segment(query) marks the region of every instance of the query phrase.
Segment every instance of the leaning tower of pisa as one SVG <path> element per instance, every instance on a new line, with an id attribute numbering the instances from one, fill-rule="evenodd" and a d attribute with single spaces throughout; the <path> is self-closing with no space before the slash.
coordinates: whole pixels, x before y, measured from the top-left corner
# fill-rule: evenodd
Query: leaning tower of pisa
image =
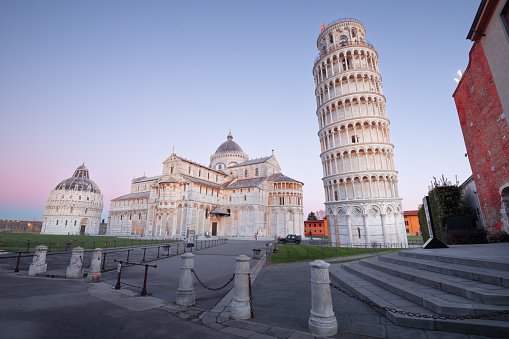
<path id="1" fill-rule="evenodd" d="M 390 140 L 389 126 L 378 64 L 378 55 L 372 44 L 367 41 L 365 27 L 359 20 L 349 18 L 337 20 L 323 27 L 317 41 L 319 54 L 314 63 L 313 72 L 316 87 L 317 113 L 319 128 L 318 136 L 320 140 L 326 210 L 330 227 L 330 235 L 333 246 L 400 246 L 407 247 L 407 241 L 402 207 L 397 185 L 397 172 L 394 167 L 393 156 L 393 145 Z"/>

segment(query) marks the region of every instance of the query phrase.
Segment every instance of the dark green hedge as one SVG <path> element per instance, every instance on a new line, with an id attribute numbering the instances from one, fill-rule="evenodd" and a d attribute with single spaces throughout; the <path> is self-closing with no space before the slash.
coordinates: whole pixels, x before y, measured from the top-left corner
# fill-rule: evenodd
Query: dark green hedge
<path id="1" fill-rule="evenodd" d="M 423 205 L 420 205 L 418 212 L 419 226 L 420 224 L 421 233 L 423 238 L 423 242 L 426 242 L 429 238 L 430 237 L 428 229 L 426 217 L 424 207 Z"/>
<path id="2" fill-rule="evenodd" d="M 461 191 L 460 187 L 451 185 L 452 186 L 435 186 L 429 193 L 429 198 L 434 226 L 435 226 L 435 236 L 444 243 L 446 242 L 446 235 L 447 231 L 445 219 L 450 216 L 468 216 L 473 217 L 470 207 L 461 199 Z"/>

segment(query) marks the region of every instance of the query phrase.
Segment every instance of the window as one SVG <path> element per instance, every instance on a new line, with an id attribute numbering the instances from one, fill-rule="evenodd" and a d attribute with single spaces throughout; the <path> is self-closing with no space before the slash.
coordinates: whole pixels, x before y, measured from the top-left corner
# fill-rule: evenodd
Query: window
<path id="1" fill-rule="evenodd" d="M 174 168 L 173 165 L 170 169 L 170 173 L 174 173 Z"/>
<path id="2" fill-rule="evenodd" d="M 85 214 L 87 214 L 88 210 L 88 208 L 85 209 Z"/>
<path id="3" fill-rule="evenodd" d="M 73 213 L 73 207 L 71 207 L 70 212 L 71 213 Z"/>
<path id="4" fill-rule="evenodd" d="M 334 192 L 335 198 L 335 200 L 338 201 L 338 192 L 336 191 Z"/>
<path id="5" fill-rule="evenodd" d="M 59 220 L 57 220 L 56 223 L 57 226 L 59 224 Z"/>
<path id="6" fill-rule="evenodd" d="M 188 174 L 192 173 L 191 172 L 191 167 L 189 166 Z"/>
<path id="7" fill-rule="evenodd" d="M 139 220 L 141 220 L 141 212 L 139 215 Z"/>
<path id="8" fill-rule="evenodd" d="M 229 199 L 230 203 L 232 201 L 232 197 L 230 195 Z"/>
<path id="9" fill-rule="evenodd" d="M 210 173 L 208 173 L 208 176 L 207 178 L 209 181 L 210 177 Z"/>
<path id="10" fill-rule="evenodd" d="M 249 170 L 245 169 L 245 173 L 244 174 L 246 178 L 248 175 L 248 171 Z"/>
<path id="11" fill-rule="evenodd" d="M 209 212 L 207 208 L 205 211 L 205 218 L 208 218 L 209 216 Z"/>
<path id="12" fill-rule="evenodd" d="M 120 217 L 120 220 L 123 220 L 122 214 Z"/>
<path id="13" fill-rule="evenodd" d="M 230 209 L 227 209 L 228 216 L 229 215 L 231 214 Z"/>
<path id="14" fill-rule="evenodd" d="M 257 167 L 255 170 L 255 176 L 258 176 L 259 175 L 259 171 Z"/>
<path id="15" fill-rule="evenodd" d="M 66 227 L 68 222 L 68 221 L 66 219 L 65 224 Z"/>
<path id="16" fill-rule="evenodd" d="M 132 220 L 132 214 L 130 214 L 130 216 L 129 220 Z"/>
<path id="17" fill-rule="evenodd" d="M 361 236 L 361 233 L 360 228 L 357 228 L 358 233 L 358 237 L 360 240 Z"/>
<path id="18" fill-rule="evenodd" d="M 248 200 L 247 199 L 246 195 L 244 195 L 244 201 Z"/>
<path id="19" fill-rule="evenodd" d="M 199 171 L 199 177 L 201 177 L 201 168 Z"/>
<path id="20" fill-rule="evenodd" d="M 74 226 L 76 226 L 77 222 L 76 219 L 74 222 Z"/>
<path id="21" fill-rule="evenodd" d="M 409 233 L 409 229 L 406 229 L 406 233 Z"/>
<path id="22" fill-rule="evenodd" d="M 408 226 L 409 224 L 407 220 L 405 220 L 405 226 Z"/>
<path id="23" fill-rule="evenodd" d="M 87 197 L 87 201 L 89 201 L 89 197 Z"/>

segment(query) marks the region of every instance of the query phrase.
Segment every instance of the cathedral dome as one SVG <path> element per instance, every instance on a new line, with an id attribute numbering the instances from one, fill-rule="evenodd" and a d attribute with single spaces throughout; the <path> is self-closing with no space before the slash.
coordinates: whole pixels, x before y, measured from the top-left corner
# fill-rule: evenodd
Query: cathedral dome
<path id="1" fill-rule="evenodd" d="M 89 172 L 86 166 L 83 164 L 76 169 L 73 175 L 69 178 L 64 180 L 58 184 L 55 188 L 57 190 L 71 190 L 91 192 L 101 194 L 99 187 L 89 178 Z"/>
<path id="2" fill-rule="evenodd" d="M 243 150 L 242 149 L 237 143 L 233 141 L 233 137 L 230 132 L 227 137 L 227 141 L 226 141 L 219 146 L 214 154 L 230 153 L 234 153 L 244 154 Z"/>

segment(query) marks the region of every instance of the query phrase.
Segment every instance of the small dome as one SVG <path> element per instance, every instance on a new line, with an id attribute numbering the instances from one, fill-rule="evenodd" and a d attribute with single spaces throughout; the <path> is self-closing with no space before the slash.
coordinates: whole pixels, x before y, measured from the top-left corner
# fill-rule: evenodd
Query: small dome
<path id="1" fill-rule="evenodd" d="M 76 169 L 73 175 L 69 178 L 64 180 L 58 184 L 55 188 L 57 190 L 72 190 L 81 191 L 92 192 L 100 194 L 101 192 L 99 188 L 93 181 L 89 179 L 89 173 L 87 167 L 83 164 Z"/>
<path id="2" fill-rule="evenodd" d="M 219 146 L 214 154 L 231 153 L 237 153 L 242 154 L 244 153 L 242 149 L 237 143 L 233 141 L 233 137 L 230 132 L 227 137 L 227 141 L 226 141 Z"/>

